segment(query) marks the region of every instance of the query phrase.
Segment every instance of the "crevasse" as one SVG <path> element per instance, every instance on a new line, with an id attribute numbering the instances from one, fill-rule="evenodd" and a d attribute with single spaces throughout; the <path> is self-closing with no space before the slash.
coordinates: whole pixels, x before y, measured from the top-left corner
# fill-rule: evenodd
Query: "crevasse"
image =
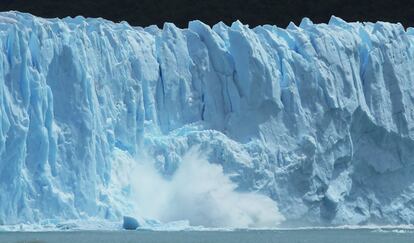
<path id="1" fill-rule="evenodd" d="M 270 196 L 278 205 L 288 224 L 336 224 L 386 223 L 397 224 L 414 223 L 414 31 L 398 24 L 382 23 L 347 23 L 333 16 L 328 24 L 314 24 L 306 17 L 299 26 L 291 24 L 285 29 L 268 25 L 251 28 L 237 21 L 229 27 L 221 22 L 211 28 L 199 21 L 192 21 L 185 30 L 167 22 L 162 29 L 153 26 L 142 28 L 105 20 L 84 18 L 44 19 L 18 12 L 0 13 L 0 223 L 9 224 L 39 221 L 45 219 L 72 219 L 93 217 L 105 219 L 118 219 L 130 209 L 128 182 L 121 182 L 119 155 L 138 159 L 149 154 L 165 177 L 173 175 L 186 151 L 196 145 L 208 153 L 209 162 L 221 164 L 241 191 L 254 191 Z"/>

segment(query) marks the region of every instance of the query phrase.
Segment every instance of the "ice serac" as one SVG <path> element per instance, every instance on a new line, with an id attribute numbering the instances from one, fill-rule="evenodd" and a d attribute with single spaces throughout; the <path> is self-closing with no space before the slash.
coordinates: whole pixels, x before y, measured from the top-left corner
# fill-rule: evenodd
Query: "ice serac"
<path id="1" fill-rule="evenodd" d="M 220 23 L 211 28 L 198 21 L 190 22 L 187 29 L 180 29 L 168 23 L 161 29 L 154 26 L 143 28 L 130 26 L 125 22 L 116 24 L 103 19 L 68 18 L 62 19 L 44 19 L 17 12 L 0 13 L 0 224 L 86 218 L 119 219 L 130 212 L 133 202 L 128 201 L 131 191 L 127 181 L 128 166 L 124 157 L 138 160 L 145 155 L 154 158 L 157 168 L 167 178 L 172 176 L 179 166 L 186 151 L 195 145 L 207 152 L 210 163 L 219 163 L 238 186 L 238 191 L 255 191 L 269 196 L 276 202 L 288 225 L 307 224 L 399 224 L 414 223 L 414 29 L 405 30 L 400 24 L 378 23 L 348 23 L 334 17 L 326 24 L 314 24 L 307 18 L 298 26 L 291 24 L 285 29 L 267 25 L 251 29 L 237 21 L 230 26 Z"/>

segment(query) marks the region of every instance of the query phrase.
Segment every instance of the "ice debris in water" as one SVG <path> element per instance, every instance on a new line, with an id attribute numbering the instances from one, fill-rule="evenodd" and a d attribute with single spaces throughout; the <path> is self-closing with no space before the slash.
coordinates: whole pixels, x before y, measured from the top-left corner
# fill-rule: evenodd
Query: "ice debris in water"
<path id="1" fill-rule="evenodd" d="M 139 223 L 138 223 L 137 219 L 136 219 L 133 217 L 127 216 L 123 216 L 123 229 L 130 230 L 135 230 L 139 227 Z"/>

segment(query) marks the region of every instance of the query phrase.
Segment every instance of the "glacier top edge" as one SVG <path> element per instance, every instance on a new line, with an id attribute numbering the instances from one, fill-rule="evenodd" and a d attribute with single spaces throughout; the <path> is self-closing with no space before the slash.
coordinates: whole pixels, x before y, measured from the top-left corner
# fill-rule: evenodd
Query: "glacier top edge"
<path id="1" fill-rule="evenodd" d="M 114 22 L 114 21 L 99 17 L 85 17 L 81 15 L 74 17 L 69 16 L 62 18 L 54 17 L 56 18 L 49 18 L 39 17 L 28 13 L 17 11 L 6 11 L 4 12 L 0 12 L 0 24 L 17 24 L 28 23 L 32 21 L 40 21 L 46 24 L 49 24 L 62 22 L 67 24 L 80 25 L 85 23 L 91 25 L 100 25 L 105 24 L 118 26 L 119 28 L 130 29 L 136 28 L 141 29 L 159 29 L 157 25 L 141 26 L 135 26 L 131 25 L 126 21 Z M 280 29 L 289 30 L 299 29 L 306 31 L 312 26 L 317 27 L 333 26 L 345 28 L 348 28 L 352 26 L 365 26 L 370 27 L 375 26 L 396 25 L 400 28 L 405 29 L 405 31 L 410 32 L 411 27 L 404 28 L 404 27 L 400 22 L 394 23 L 381 21 L 373 22 L 348 22 L 336 16 L 332 15 L 328 23 L 314 23 L 308 17 L 304 17 L 298 26 L 292 22 L 284 28 L 271 24 L 267 24 L 259 25 L 251 29 L 258 29 L 272 27 L 276 27 Z M 233 26 L 244 26 L 249 28 L 249 24 L 244 24 L 239 20 L 234 21 L 232 24 L 228 25 L 221 21 L 211 26 L 208 25 L 199 20 L 193 20 L 188 22 L 200 22 L 204 25 L 214 28 L 218 26 L 227 28 L 231 28 Z M 177 28 L 173 22 L 165 22 L 162 29 L 166 28 L 167 25 Z M 188 29 L 188 25 L 187 28 L 181 28 L 184 29 Z"/>

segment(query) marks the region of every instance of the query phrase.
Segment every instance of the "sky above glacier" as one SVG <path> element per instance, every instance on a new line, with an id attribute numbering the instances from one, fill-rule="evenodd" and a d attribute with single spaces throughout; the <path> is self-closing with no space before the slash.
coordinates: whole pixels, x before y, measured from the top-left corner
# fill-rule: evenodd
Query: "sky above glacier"
<path id="1" fill-rule="evenodd" d="M 187 27 L 188 21 L 198 19 L 212 26 L 221 20 L 229 24 L 239 19 L 244 23 L 253 26 L 264 24 L 275 24 L 285 28 L 291 20 L 298 25 L 303 17 L 309 17 L 315 22 L 327 22 L 332 14 L 348 21 L 369 21 L 374 22 L 379 20 L 391 22 L 400 22 L 407 26 L 413 26 L 414 20 L 413 14 L 414 6 L 413 2 L 408 0 L 350 0 L 346 1 L 340 0 L 248 0 L 241 1 L 237 0 L 194 0 L 138 0 L 76 0 L 72 1 L 62 0 L 1 0 L 0 5 L 0 11 L 17 10 L 45 17 L 60 17 L 82 15 L 90 17 L 103 17 L 116 22 L 126 20 L 132 25 L 145 26 L 156 24 L 161 27 L 164 22 L 172 22 L 181 27 Z"/>

